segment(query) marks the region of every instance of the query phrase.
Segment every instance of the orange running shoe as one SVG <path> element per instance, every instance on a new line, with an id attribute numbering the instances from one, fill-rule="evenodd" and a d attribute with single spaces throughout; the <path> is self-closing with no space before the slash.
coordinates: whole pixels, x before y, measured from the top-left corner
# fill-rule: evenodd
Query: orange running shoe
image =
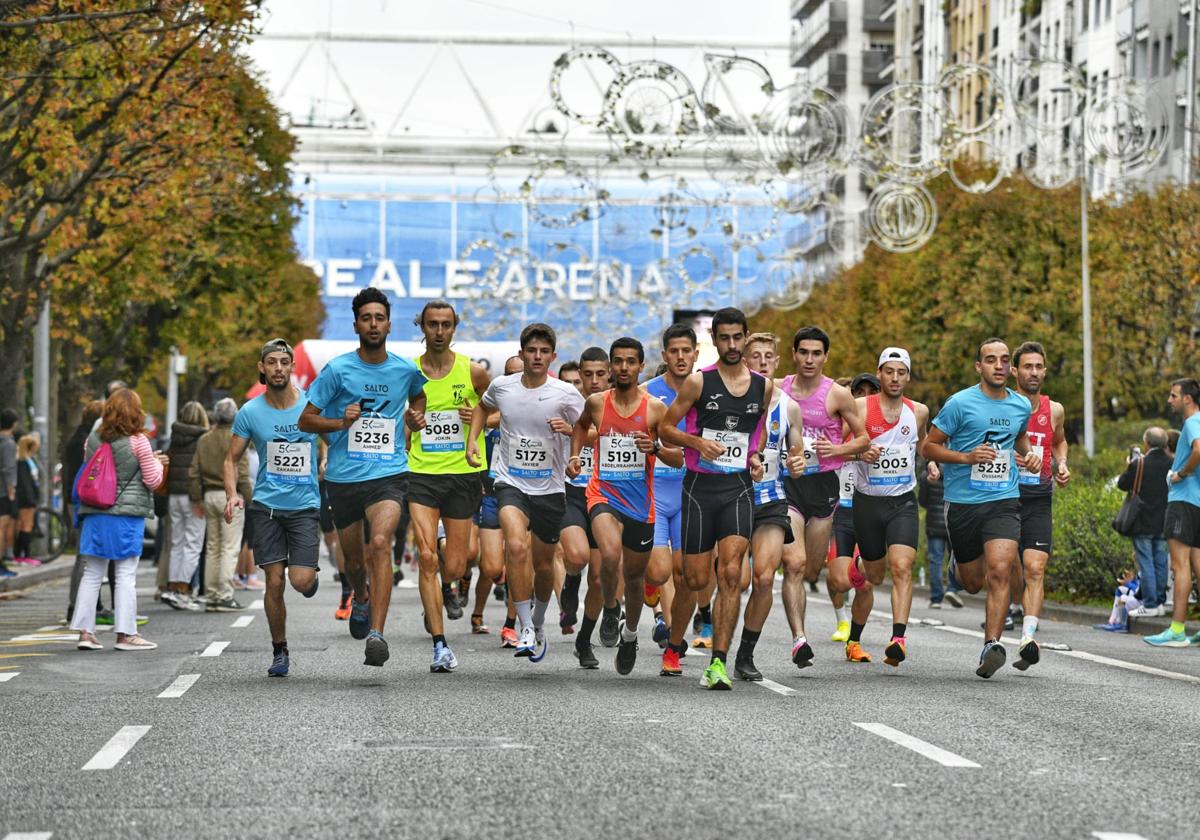
<path id="1" fill-rule="evenodd" d="M 652 608 L 658 605 L 660 598 L 659 587 L 649 584 L 644 584 L 644 595 L 643 599 L 645 605 Z"/>
<path id="2" fill-rule="evenodd" d="M 517 645 L 518 637 L 515 628 L 503 627 L 500 633 L 501 644 L 503 648 L 515 648 Z"/>
<path id="3" fill-rule="evenodd" d="M 885 649 L 885 654 L 884 663 L 890 666 L 897 667 L 906 657 L 906 637 L 893 637 L 888 645 Z"/>
<path id="4" fill-rule="evenodd" d="M 679 654 L 675 650 L 668 646 L 662 655 L 662 659 L 660 673 L 661 676 L 682 676 L 682 671 Z"/>
<path id="5" fill-rule="evenodd" d="M 351 612 L 351 596 L 348 595 L 343 598 L 339 599 L 339 603 L 335 611 L 335 620 L 347 620 Z"/>
<path id="6" fill-rule="evenodd" d="M 847 661 L 868 663 L 872 662 L 871 656 L 862 649 L 860 642 L 856 641 L 847 641 L 845 648 L 845 653 Z"/>

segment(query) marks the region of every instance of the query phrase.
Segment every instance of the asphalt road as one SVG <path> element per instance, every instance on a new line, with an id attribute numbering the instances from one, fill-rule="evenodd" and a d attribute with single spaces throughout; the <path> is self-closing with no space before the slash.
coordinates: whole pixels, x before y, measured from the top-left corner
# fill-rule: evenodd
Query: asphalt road
<path id="1" fill-rule="evenodd" d="M 714 838 L 735 835 L 764 837 L 1177 838 L 1199 835 L 1192 794 L 1200 780 L 1200 649 L 1157 650 L 1139 640 L 1046 621 L 1039 638 L 1071 645 L 1071 653 L 1045 651 L 1042 663 L 1023 674 L 1008 666 L 989 682 L 973 675 L 981 643 L 978 609 L 914 610 L 914 617 L 944 621 L 946 626 L 909 625 L 909 660 L 896 670 L 881 664 L 888 619 L 877 616 L 863 639 L 876 664 L 848 664 L 828 637 L 835 625 L 827 603 L 811 601 L 810 635 L 818 640 L 816 665 L 800 673 L 789 661 L 787 627 L 777 601 L 760 643 L 756 662 L 771 683 L 737 683 L 732 693 L 705 692 L 698 685 L 704 655 L 688 655 L 683 679 L 658 676 L 659 652 L 644 623 L 641 655 L 632 676 L 618 677 L 605 650 L 600 671 L 581 672 L 570 654 L 572 638 L 555 635 L 545 661 L 534 665 L 498 647 L 503 607 L 489 602 L 490 636 L 472 636 L 466 619 L 447 625 L 461 667 L 452 675 L 432 675 L 416 590 L 395 589 L 388 635 L 393 658 L 380 670 L 362 666 L 362 647 L 333 616 L 337 587 L 328 571 L 312 602 L 288 592 L 292 676 L 267 679 L 271 649 L 261 606 L 239 615 L 178 613 L 152 601 L 152 570 L 143 570 L 139 606 L 152 619 L 143 632 L 161 645 L 154 653 L 116 653 L 111 632 L 103 633 L 104 652 L 80 652 L 54 628 L 65 603 L 64 585 L 40 587 L 1 605 L 0 660 L 0 840 L 6 837 L 462 837 Z M 185 675 L 199 675 L 179 697 L 159 696 Z M 115 737 L 133 743 L 127 750 L 104 748 Z M 229 643 L 216 655 L 202 655 L 215 642 Z M 108 757 L 112 769 L 86 769 Z"/>

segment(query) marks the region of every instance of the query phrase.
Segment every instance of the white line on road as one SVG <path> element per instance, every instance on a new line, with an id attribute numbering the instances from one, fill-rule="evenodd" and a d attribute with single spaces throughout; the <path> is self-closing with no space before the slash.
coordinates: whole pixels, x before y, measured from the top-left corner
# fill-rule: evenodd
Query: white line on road
<path id="1" fill-rule="evenodd" d="M 900 745 L 944 766 L 963 768 L 981 768 L 978 764 L 920 739 L 880 723 L 868 722 L 853 722 L 853 725 Z"/>
<path id="2" fill-rule="evenodd" d="M 765 678 L 755 683 L 782 696 L 791 696 L 797 693 L 794 689 Z"/>
<path id="3" fill-rule="evenodd" d="M 231 642 L 226 641 L 222 641 L 220 642 L 213 642 L 208 645 L 200 655 L 202 657 L 218 657 Z"/>
<path id="4" fill-rule="evenodd" d="M 147 726 L 126 726 L 121 729 L 83 766 L 81 770 L 106 770 L 114 768 L 121 760 L 152 727 Z"/>
<path id="5" fill-rule="evenodd" d="M 49 840 L 53 836 L 53 832 L 10 832 L 4 836 L 3 840 Z"/>
<path id="6" fill-rule="evenodd" d="M 161 699 L 171 699 L 181 697 L 191 687 L 197 682 L 201 675 L 199 674 L 186 674 L 180 676 L 157 697 Z"/>
<path id="7" fill-rule="evenodd" d="M 1100 840 L 1147 840 L 1141 835 L 1132 833 L 1114 832 L 1105 832 L 1093 831 L 1091 836 Z"/>
<path id="8" fill-rule="evenodd" d="M 263 609 L 264 603 L 262 599 L 258 599 L 251 602 L 248 609 Z"/>
<path id="9" fill-rule="evenodd" d="M 231 625 L 232 628 L 242 628 L 248 626 L 253 620 L 255 616 L 249 615 L 245 615 L 237 618 Z"/>
<path id="10" fill-rule="evenodd" d="M 19 671 L 0 673 L 0 683 L 9 681 L 19 675 Z"/>

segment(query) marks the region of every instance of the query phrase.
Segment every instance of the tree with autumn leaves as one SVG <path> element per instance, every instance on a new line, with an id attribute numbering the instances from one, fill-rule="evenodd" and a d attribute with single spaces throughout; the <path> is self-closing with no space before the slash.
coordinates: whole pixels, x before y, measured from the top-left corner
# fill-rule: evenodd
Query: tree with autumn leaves
<path id="1" fill-rule="evenodd" d="M 863 260 L 816 288 L 804 306 L 789 312 L 762 311 L 754 320 L 755 329 L 771 329 L 788 341 L 798 326 L 817 323 L 832 335 L 829 373 L 842 376 L 875 369 L 880 349 L 893 343 L 910 349 L 913 359 L 912 397 L 938 406 L 953 392 L 976 381 L 973 365 L 976 346 L 986 337 L 1001 336 L 1013 347 L 1028 339 L 1043 342 L 1049 355 L 1046 391 L 1064 404 L 1073 433 L 1082 427 L 1082 386 L 1080 199 L 1077 187 L 1050 192 L 1013 177 L 983 196 L 962 193 L 943 176 L 929 185 L 939 208 L 938 228 L 929 242 L 913 253 L 895 254 L 869 245 Z M 1200 188 L 1166 187 L 1090 204 L 1091 284 L 1097 412 L 1102 416 L 1162 416 L 1167 382 L 1174 377 L 1200 374 L 1200 355 L 1195 338 L 1200 319 L 1196 293 L 1200 282 Z"/>
<path id="2" fill-rule="evenodd" d="M 253 379 L 243 371 L 266 333 L 297 339 L 316 334 L 322 318 L 317 278 L 298 263 L 291 234 L 296 217 L 288 167 L 294 144 L 241 49 L 252 33 L 258 3 L 241 0 L 126 0 L 82 0 L 68 4 L 47 0 L 10 0 L 0 3 L 0 393 L 6 403 L 21 404 L 33 329 L 47 295 L 51 302 L 57 390 L 64 419 L 83 396 L 115 376 L 137 381 L 164 366 L 166 348 L 176 344 L 193 359 L 185 390 L 195 395 L 216 386 L 234 387 Z"/>

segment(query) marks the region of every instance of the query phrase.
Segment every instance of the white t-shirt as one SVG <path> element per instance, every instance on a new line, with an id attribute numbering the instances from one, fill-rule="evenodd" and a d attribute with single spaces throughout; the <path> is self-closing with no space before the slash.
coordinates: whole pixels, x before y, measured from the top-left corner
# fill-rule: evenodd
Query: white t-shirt
<path id="1" fill-rule="evenodd" d="M 564 492 L 566 457 L 562 443 L 565 437 L 551 430 L 549 420 L 557 416 L 573 427 L 584 408 L 584 400 L 574 387 L 556 379 L 548 378 L 541 387 L 530 389 L 522 384 L 522 373 L 500 376 L 493 380 L 481 398 L 482 404 L 501 413 L 500 438 L 494 450 L 493 465 L 495 481 L 516 488 L 529 495 L 545 495 Z"/>

